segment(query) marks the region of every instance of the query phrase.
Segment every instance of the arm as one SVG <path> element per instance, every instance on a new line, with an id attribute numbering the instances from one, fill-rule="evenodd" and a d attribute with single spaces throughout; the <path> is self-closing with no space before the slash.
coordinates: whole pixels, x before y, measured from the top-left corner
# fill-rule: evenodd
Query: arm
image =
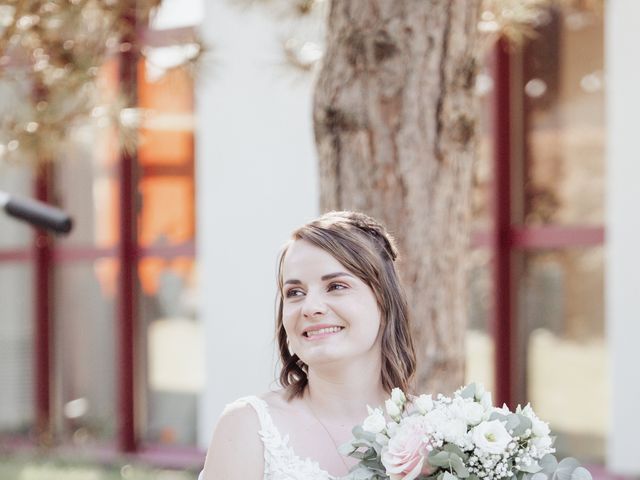
<path id="1" fill-rule="evenodd" d="M 207 452 L 202 480 L 263 480 L 264 468 L 263 446 L 258 434 L 260 427 L 257 415 L 249 404 L 230 408 L 223 413 L 216 426 L 211 443 Z"/>

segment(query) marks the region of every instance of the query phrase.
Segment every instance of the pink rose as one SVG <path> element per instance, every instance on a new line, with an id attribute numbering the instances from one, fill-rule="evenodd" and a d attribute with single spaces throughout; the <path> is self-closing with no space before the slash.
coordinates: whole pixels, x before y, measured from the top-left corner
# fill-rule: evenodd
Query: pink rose
<path id="1" fill-rule="evenodd" d="M 431 438 L 427 431 L 425 424 L 415 417 L 409 417 L 406 422 L 401 425 L 383 449 L 381 459 L 387 473 L 392 480 L 412 480 L 421 474 L 430 474 L 432 470 L 426 459 L 429 452 L 433 448 L 431 444 Z"/>

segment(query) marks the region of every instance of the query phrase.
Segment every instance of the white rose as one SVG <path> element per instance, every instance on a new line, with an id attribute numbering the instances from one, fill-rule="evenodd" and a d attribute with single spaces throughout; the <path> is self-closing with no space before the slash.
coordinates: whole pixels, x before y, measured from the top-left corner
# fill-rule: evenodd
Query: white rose
<path id="1" fill-rule="evenodd" d="M 472 437 L 475 444 L 481 451 L 492 454 L 502 454 L 505 450 L 507 446 L 512 440 L 503 423 L 497 420 L 484 422 L 475 427 L 472 431 Z"/>
<path id="2" fill-rule="evenodd" d="M 434 405 L 431 395 L 422 394 L 413 401 L 420 414 L 424 415 L 433 409 Z"/>
<path id="3" fill-rule="evenodd" d="M 391 418 L 395 419 L 399 417 L 400 417 L 401 412 L 398 406 L 393 400 L 389 399 L 385 401 L 385 407 L 387 412 Z"/>
<path id="4" fill-rule="evenodd" d="M 406 401 L 406 397 L 403 391 L 399 388 L 393 388 L 391 394 L 391 398 L 393 401 L 398 407 L 402 407 Z"/>
<path id="5" fill-rule="evenodd" d="M 375 410 L 370 410 L 370 415 L 364 420 L 363 427 L 365 431 L 377 434 L 383 431 L 386 427 L 386 421 L 382 410 L 376 408 Z"/>
<path id="6" fill-rule="evenodd" d="M 476 402 L 467 402 L 463 407 L 463 411 L 464 417 L 468 425 L 474 426 L 480 423 L 483 419 L 485 411 L 484 407 L 480 404 Z"/>

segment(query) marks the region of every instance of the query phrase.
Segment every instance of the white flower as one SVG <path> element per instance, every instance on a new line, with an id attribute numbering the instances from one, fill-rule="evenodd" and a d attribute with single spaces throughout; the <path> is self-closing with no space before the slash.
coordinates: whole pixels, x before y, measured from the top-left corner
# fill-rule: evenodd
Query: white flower
<path id="1" fill-rule="evenodd" d="M 391 394 L 391 398 L 396 405 L 401 408 L 404 404 L 406 400 L 406 397 L 403 391 L 399 388 L 393 388 Z"/>
<path id="2" fill-rule="evenodd" d="M 483 419 L 485 411 L 484 407 L 480 404 L 476 402 L 466 402 L 462 407 L 464 418 L 468 425 L 474 426 L 480 423 Z"/>
<path id="3" fill-rule="evenodd" d="M 535 437 L 531 440 L 531 444 L 536 448 L 539 453 L 544 452 L 550 449 L 553 441 L 549 436 L 544 436 L 540 437 Z"/>
<path id="4" fill-rule="evenodd" d="M 536 417 L 531 418 L 532 424 L 532 432 L 535 437 L 544 437 L 550 435 L 550 430 L 549 425 L 545 422 Z"/>
<path id="5" fill-rule="evenodd" d="M 367 406 L 369 411 L 370 415 L 365 419 L 362 427 L 365 431 L 377 434 L 383 431 L 386 427 L 386 421 L 382 410 L 377 408 L 374 410 Z"/>
<path id="6" fill-rule="evenodd" d="M 398 423 L 394 422 L 388 422 L 387 425 L 387 433 L 389 437 L 393 437 L 393 435 L 395 435 L 398 429 Z"/>
<path id="7" fill-rule="evenodd" d="M 549 424 L 541 420 L 540 420 L 534 412 L 529 403 L 522 409 L 522 414 L 531 420 L 532 424 L 532 432 L 535 437 L 540 437 L 549 436 L 550 432 Z"/>
<path id="8" fill-rule="evenodd" d="M 465 420 L 457 418 L 449 420 L 442 425 L 442 433 L 446 442 L 453 443 L 460 446 L 464 441 L 464 437 L 467 432 L 467 424 Z"/>
<path id="9" fill-rule="evenodd" d="M 386 410 L 390 417 L 394 419 L 399 418 L 401 413 L 400 409 L 396 403 L 391 399 L 389 399 L 385 401 L 385 406 Z"/>
<path id="10" fill-rule="evenodd" d="M 479 450 L 492 454 L 502 454 L 505 450 L 507 446 L 512 440 L 503 423 L 497 420 L 494 420 L 481 423 L 472 430 L 473 441 Z"/>
<path id="11" fill-rule="evenodd" d="M 483 406 L 486 411 L 491 410 L 493 406 L 492 400 L 492 396 L 491 392 L 486 391 L 488 392 L 484 392 L 483 396 L 481 398 L 480 402 L 482 406 Z"/>
<path id="12" fill-rule="evenodd" d="M 419 412 L 423 415 L 432 410 L 434 406 L 433 400 L 431 395 L 422 394 L 414 400 L 414 403 Z"/>
<path id="13" fill-rule="evenodd" d="M 377 433 L 375 439 L 375 440 L 378 444 L 382 446 L 387 445 L 389 441 L 389 437 L 388 437 L 382 433 Z"/>

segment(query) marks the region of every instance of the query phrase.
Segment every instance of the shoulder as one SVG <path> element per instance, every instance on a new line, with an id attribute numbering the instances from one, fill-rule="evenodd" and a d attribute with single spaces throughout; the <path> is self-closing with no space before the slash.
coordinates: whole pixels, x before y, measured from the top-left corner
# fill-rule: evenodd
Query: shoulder
<path id="1" fill-rule="evenodd" d="M 240 401 L 235 401 L 227 406 L 216 424 L 211 442 L 206 456 L 203 480 L 223 479 L 230 480 L 262 480 L 264 469 L 263 446 L 259 436 L 260 424 L 258 416 L 255 410 L 250 404 Z"/>

